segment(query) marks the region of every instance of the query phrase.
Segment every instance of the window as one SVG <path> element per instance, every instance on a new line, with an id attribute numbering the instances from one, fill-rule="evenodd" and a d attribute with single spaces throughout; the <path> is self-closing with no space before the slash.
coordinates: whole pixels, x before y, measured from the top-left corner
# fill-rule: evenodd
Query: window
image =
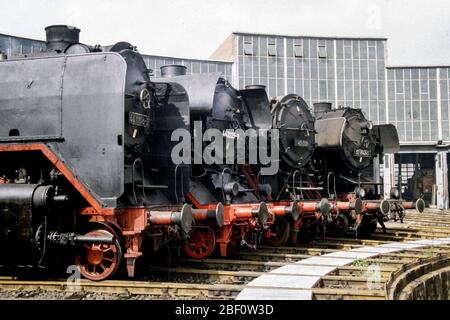
<path id="1" fill-rule="evenodd" d="M 251 41 L 246 40 L 245 42 L 244 40 L 244 54 L 247 55 L 253 55 L 253 46 Z"/>
<path id="2" fill-rule="evenodd" d="M 301 44 L 295 44 L 294 47 L 294 56 L 298 58 L 303 57 L 303 45 Z"/>
<path id="3" fill-rule="evenodd" d="M 271 56 L 276 56 L 276 44 L 274 43 L 268 43 L 268 55 Z"/>
<path id="4" fill-rule="evenodd" d="M 426 80 L 421 80 L 420 83 L 420 88 L 421 94 L 428 94 L 428 81 Z"/>
<path id="5" fill-rule="evenodd" d="M 319 45 L 318 48 L 318 57 L 321 58 L 326 58 L 327 56 L 326 46 L 324 45 Z"/>
<path id="6" fill-rule="evenodd" d="M 403 84 L 404 85 L 403 81 L 396 81 L 396 92 L 397 94 L 401 94 L 404 93 L 404 88 Z"/>

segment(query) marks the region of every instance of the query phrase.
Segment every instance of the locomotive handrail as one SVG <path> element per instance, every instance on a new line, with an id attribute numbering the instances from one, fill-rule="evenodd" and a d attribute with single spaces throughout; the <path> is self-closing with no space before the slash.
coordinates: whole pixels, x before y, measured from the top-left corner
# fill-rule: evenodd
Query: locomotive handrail
<path id="1" fill-rule="evenodd" d="M 223 199 L 223 201 L 227 201 L 225 200 L 224 183 L 224 175 L 227 170 L 228 173 L 228 170 L 231 176 L 232 174 L 232 172 L 230 168 L 227 167 L 223 169 L 221 173 L 221 182 L 222 186 L 221 190 Z"/>
<path id="2" fill-rule="evenodd" d="M 136 163 L 138 163 L 139 162 L 141 166 L 142 184 L 142 194 L 145 201 L 146 197 L 144 183 L 144 167 L 141 159 L 140 158 L 136 158 L 133 163 L 132 168 L 131 176 L 132 182 L 132 187 L 133 195 L 135 202 L 136 206 L 138 204 L 136 192 L 135 187 L 135 179 L 134 174 Z"/>
<path id="3" fill-rule="evenodd" d="M 333 178 L 333 194 L 334 198 L 337 198 L 336 187 L 336 177 L 334 173 L 333 172 L 329 172 L 327 176 L 327 189 L 328 197 L 331 198 L 330 190 L 329 186 L 330 188 L 329 182 L 330 184 L 330 177 L 332 174 Z"/>
<path id="4" fill-rule="evenodd" d="M 177 175 L 178 169 L 180 165 L 181 164 L 177 164 L 175 167 L 174 172 L 174 191 L 176 202 L 179 203 L 179 201 L 177 189 Z M 184 187 L 182 182 L 181 184 L 181 191 L 183 197 L 184 195 Z M 181 171 L 181 175 L 183 175 L 183 171 Z M 182 178 L 181 181 L 183 180 Z"/>
<path id="5" fill-rule="evenodd" d="M 300 198 L 303 199 L 303 191 L 301 189 L 302 183 L 302 179 L 300 170 L 295 170 L 292 176 L 293 182 L 293 187 L 294 199 L 298 198 L 297 197 L 295 183 L 295 178 L 297 174 L 300 174 L 300 185 L 299 183 L 300 189 Z"/>

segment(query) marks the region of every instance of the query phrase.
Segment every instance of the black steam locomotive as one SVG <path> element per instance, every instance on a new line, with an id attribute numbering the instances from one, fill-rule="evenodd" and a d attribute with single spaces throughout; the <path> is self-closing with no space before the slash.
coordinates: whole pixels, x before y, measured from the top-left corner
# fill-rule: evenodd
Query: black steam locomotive
<path id="1" fill-rule="evenodd" d="M 10 58 L 0 62 L 0 165 L 0 242 L 3 246 L 2 263 L 24 266 L 45 266 L 49 257 L 55 258 L 61 246 L 74 245 L 75 260 L 83 276 L 95 281 L 109 277 L 117 270 L 123 259 L 130 275 L 134 273 L 135 261 L 142 253 L 143 242 L 149 242 L 155 251 L 161 243 L 184 237 L 191 229 L 192 221 L 191 205 L 186 204 L 181 190 L 188 188 L 189 165 L 174 167 L 166 150 L 174 143 L 169 139 L 172 131 L 189 125 L 189 98 L 184 88 L 176 83 L 159 83 L 150 81 L 149 72 L 141 56 L 131 44 L 122 42 L 106 47 L 97 46 L 93 47 L 78 43 L 80 29 L 64 26 L 46 27 L 47 51 L 38 54 Z"/>

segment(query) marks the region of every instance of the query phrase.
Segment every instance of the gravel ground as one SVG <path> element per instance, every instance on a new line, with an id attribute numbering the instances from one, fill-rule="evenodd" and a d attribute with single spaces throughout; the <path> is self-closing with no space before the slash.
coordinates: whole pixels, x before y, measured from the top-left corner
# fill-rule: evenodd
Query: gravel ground
<path id="1" fill-rule="evenodd" d="M 157 297 L 149 295 L 137 295 L 115 294 L 105 294 L 89 292 L 79 291 L 75 292 L 55 291 L 46 291 L 40 290 L 34 291 L 12 290 L 0 290 L 0 300 L 21 299 L 46 300 L 138 300 L 163 299 L 166 297 Z"/>

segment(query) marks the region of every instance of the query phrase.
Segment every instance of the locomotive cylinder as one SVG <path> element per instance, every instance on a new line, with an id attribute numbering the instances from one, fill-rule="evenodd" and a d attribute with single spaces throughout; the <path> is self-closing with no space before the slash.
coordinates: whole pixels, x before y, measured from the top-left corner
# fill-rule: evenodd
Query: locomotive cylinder
<path id="1" fill-rule="evenodd" d="M 33 240 L 34 232 L 33 221 L 34 209 L 46 208 L 47 204 L 47 200 L 52 188 L 51 186 L 43 186 L 36 184 L 12 184 L 0 184 L 0 227 L 5 229 L 5 233 L 9 234 L 12 229 L 15 232 L 13 238 L 24 246 L 19 250 L 29 250 Z M 9 241 L 15 241 L 12 239 Z"/>
<path id="2" fill-rule="evenodd" d="M 16 205 L 20 206 L 24 205 L 31 204 L 33 208 L 42 208 L 46 206 L 49 194 L 52 188 L 51 186 L 44 186 L 36 184 L 0 184 L 0 205 Z"/>

